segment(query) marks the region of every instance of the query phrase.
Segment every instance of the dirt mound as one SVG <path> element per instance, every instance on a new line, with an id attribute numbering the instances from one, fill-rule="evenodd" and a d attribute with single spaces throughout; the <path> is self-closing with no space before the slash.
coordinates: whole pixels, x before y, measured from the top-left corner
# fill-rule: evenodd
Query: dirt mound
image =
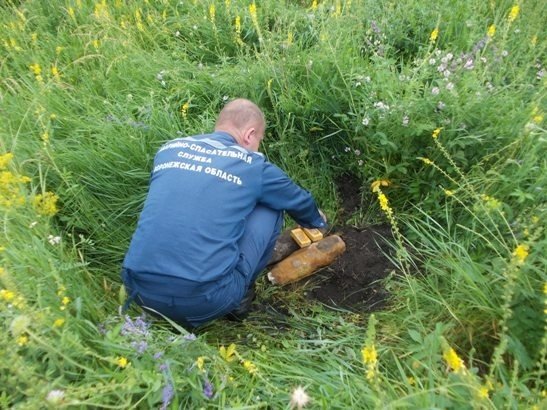
<path id="1" fill-rule="evenodd" d="M 332 231 L 342 237 L 346 244 L 346 252 L 339 257 L 334 263 L 312 276 L 309 284 L 311 288 L 307 296 L 328 306 L 339 307 L 358 312 L 377 310 L 384 307 L 388 294 L 379 281 L 387 276 L 394 268 L 387 255 L 390 251 L 390 247 L 385 243 L 385 239 L 391 238 L 391 229 L 387 224 L 360 229 L 349 227 L 345 227 Z"/>

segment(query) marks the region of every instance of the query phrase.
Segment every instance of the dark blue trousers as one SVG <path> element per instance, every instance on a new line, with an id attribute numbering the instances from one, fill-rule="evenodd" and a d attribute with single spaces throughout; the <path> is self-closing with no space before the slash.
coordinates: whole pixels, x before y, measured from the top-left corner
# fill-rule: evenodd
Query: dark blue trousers
<path id="1" fill-rule="evenodd" d="M 270 259 L 277 239 L 281 231 L 283 222 L 283 213 L 258 205 L 247 218 L 244 233 L 239 242 L 240 256 L 232 274 L 216 282 L 202 283 L 155 273 L 139 272 L 122 268 L 122 279 L 130 298 L 143 307 L 167 317 L 181 324 L 187 328 L 196 327 L 217 318 L 225 315 L 237 308 L 248 290 L 254 283 Z"/>

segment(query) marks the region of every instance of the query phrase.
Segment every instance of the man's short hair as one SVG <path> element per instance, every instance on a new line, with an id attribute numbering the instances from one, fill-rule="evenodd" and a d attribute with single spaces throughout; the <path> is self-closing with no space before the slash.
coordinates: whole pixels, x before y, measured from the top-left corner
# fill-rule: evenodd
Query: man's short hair
<path id="1" fill-rule="evenodd" d="M 220 112 L 216 124 L 216 128 L 221 127 L 224 125 L 230 125 L 239 129 L 243 129 L 248 126 L 258 124 L 265 127 L 265 119 L 264 115 L 258 106 L 249 100 L 240 98 L 233 100 L 226 104 Z"/>

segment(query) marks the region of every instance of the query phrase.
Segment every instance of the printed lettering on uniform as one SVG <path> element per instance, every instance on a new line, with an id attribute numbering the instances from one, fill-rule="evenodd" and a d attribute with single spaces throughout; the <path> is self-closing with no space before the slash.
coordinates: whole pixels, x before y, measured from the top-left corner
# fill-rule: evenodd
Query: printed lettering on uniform
<path id="1" fill-rule="evenodd" d="M 158 152 L 161 152 L 168 149 L 188 149 L 195 152 L 202 154 L 214 156 L 234 158 L 238 159 L 248 164 L 252 164 L 252 156 L 247 153 L 226 147 L 225 149 L 209 148 L 205 148 L 204 146 L 197 143 L 190 143 L 186 141 L 176 140 L 165 144 L 160 148 Z"/>
<path id="2" fill-rule="evenodd" d="M 154 173 L 167 169 L 178 169 L 193 172 L 203 173 L 239 186 L 244 185 L 240 176 L 223 170 L 220 166 L 216 167 L 210 166 L 215 163 L 214 157 L 219 157 L 240 160 L 247 164 L 252 164 L 252 156 L 247 153 L 230 147 L 220 148 L 211 146 L 207 144 L 203 145 L 182 140 L 174 140 L 164 145 L 159 149 L 158 153 L 166 150 L 177 149 L 178 151 L 176 155 L 179 161 L 169 161 L 158 164 L 154 167 L 153 172 Z"/>

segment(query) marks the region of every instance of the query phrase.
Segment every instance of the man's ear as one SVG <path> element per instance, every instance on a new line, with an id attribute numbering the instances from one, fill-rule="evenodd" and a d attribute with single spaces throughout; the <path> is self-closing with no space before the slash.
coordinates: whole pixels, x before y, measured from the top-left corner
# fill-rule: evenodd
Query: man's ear
<path id="1" fill-rule="evenodd" d="M 256 132 L 255 128 L 254 127 L 250 127 L 246 129 L 243 134 L 243 141 L 245 145 L 245 147 L 247 147 L 252 144 L 254 135 Z"/>

